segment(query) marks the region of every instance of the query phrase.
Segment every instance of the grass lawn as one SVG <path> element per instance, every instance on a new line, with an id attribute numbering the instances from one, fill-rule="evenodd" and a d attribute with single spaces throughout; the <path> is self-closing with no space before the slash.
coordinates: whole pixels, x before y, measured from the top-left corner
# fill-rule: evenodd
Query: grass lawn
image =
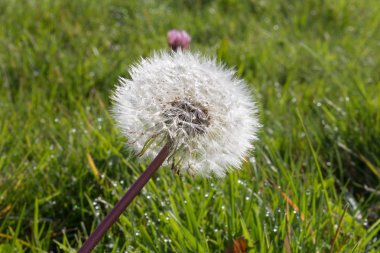
<path id="1" fill-rule="evenodd" d="M 110 115 L 110 96 L 119 76 L 128 76 L 128 67 L 140 58 L 167 47 L 166 32 L 173 28 L 185 29 L 192 37 L 191 49 L 216 57 L 237 70 L 238 76 L 246 80 L 256 92 L 263 127 L 254 152 L 250 153 L 240 170 L 231 173 L 222 180 L 175 175 L 168 167 L 161 168 L 97 247 L 96 252 L 222 252 L 241 236 L 246 238 L 251 252 L 379 252 L 380 244 L 380 6 L 379 0 L 312 0 L 302 1 L 258 0 L 134 1 L 114 0 L 94 1 L 0 0 L 0 252 L 74 252 L 148 164 L 149 160 L 139 161 L 132 153 Z"/>

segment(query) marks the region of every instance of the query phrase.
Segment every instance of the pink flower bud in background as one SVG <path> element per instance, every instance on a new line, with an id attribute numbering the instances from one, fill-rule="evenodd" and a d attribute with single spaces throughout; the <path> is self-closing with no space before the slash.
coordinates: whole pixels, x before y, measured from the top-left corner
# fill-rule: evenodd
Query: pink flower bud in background
<path id="1" fill-rule="evenodd" d="M 178 48 L 184 49 L 188 49 L 191 41 L 191 38 L 185 31 L 181 30 L 183 31 L 172 29 L 174 30 L 170 30 L 167 34 L 168 45 L 175 51 L 177 51 Z"/>

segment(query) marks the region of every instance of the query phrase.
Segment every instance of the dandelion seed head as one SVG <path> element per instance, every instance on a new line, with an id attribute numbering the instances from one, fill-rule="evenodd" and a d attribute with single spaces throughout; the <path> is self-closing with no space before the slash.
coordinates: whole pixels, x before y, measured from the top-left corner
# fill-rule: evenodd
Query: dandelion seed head
<path id="1" fill-rule="evenodd" d="M 112 98 L 114 102 L 113 113 L 115 118 L 124 134 L 128 137 L 128 141 L 134 148 L 138 152 L 146 148 L 145 156 L 156 155 L 161 148 L 169 141 L 172 145 L 171 154 L 167 163 L 178 167 L 179 171 L 205 176 L 224 176 L 229 169 L 239 167 L 243 158 L 253 147 L 253 143 L 257 138 L 257 132 L 260 127 L 257 115 L 257 108 L 252 99 L 251 93 L 246 84 L 243 80 L 236 78 L 234 71 L 223 66 L 212 59 L 186 51 L 171 52 L 161 51 L 148 58 L 144 59 L 130 68 L 130 79 L 121 78 Z"/>

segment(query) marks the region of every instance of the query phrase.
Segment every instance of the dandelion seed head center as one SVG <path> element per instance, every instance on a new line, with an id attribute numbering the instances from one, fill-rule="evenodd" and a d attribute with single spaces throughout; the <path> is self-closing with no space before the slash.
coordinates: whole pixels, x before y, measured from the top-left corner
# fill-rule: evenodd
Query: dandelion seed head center
<path id="1" fill-rule="evenodd" d="M 185 131 L 188 135 L 193 136 L 200 134 L 204 134 L 206 132 L 206 128 L 210 125 L 210 118 L 208 110 L 205 106 L 200 103 L 187 98 L 188 99 L 181 99 L 177 98 L 169 103 L 163 114 L 166 119 L 165 123 L 168 127 L 172 127 L 179 128 Z"/>

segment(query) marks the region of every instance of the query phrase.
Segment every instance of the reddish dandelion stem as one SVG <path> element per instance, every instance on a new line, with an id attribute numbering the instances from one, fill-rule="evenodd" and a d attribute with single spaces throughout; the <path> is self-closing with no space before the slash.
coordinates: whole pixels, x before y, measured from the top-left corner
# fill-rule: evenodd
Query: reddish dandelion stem
<path id="1" fill-rule="evenodd" d="M 148 167 L 135 182 L 129 189 L 125 195 L 118 201 L 114 207 L 110 212 L 98 226 L 85 242 L 79 250 L 78 253 L 90 253 L 97 244 L 101 239 L 112 224 L 114 224 L 126 208 L 132 201 L 145 185 L 162 164 L 168 156 L 170 152 L 170 144 L 166 144 Z"/>

